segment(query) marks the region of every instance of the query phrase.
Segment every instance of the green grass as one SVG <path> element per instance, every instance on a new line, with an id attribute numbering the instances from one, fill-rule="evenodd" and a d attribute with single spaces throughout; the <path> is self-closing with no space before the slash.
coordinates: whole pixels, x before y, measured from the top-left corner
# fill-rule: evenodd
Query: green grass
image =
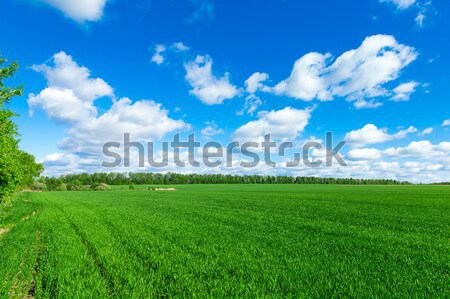
<path id="1" fill-rule="evenodd" d="M 177 191 L 145 191 L 148 186 L 137 186 L 133 192 L 126 186 L 103 192 L 55 192 L 22 194 L 14 200 L 12 206 L 0 208 L 0 227 L 10 229 L 0 237 L 0 298 L 33 296 L 37 298 L 157 298 L 173 297 L 222 298 L 277 297 L 306 298 L 341 297 L 370 298 L 449 298 L 450 248 L 450 186 L 346 186 L 324 185 L 176 185 Z"/>

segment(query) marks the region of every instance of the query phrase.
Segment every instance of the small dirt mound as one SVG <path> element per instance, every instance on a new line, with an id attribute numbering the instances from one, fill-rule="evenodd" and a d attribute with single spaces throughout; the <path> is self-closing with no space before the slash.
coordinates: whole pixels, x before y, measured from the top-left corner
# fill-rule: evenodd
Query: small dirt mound
<path id="1" fill-rule="evenodd" d="M 174 188 L 151 188 L 151 191 L 176 191 L 176 189 Z"/>

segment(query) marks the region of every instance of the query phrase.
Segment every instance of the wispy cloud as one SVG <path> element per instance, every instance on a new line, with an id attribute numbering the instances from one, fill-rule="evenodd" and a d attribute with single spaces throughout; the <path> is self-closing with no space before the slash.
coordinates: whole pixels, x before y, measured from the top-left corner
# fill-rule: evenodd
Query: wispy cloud
<path id="1" fill-rule="evenodd" d="M 216 77 L 212 71 L 213 60 L 208 56 L 197 55 L 196 60 L 185 63 L 186 77 L 187 82 L 194 88 L 189 92 L 206 104 L 209 105 L 221 104 L 225 100 L 235 98 L 239 93 L 239 89 L 231 83 L 230 84 L 229 73 L 225 73 L 222 77 Z"/>
<path id="2" fill-rule="evenodd" d="M 186 23 L 191 24 L 198 23 L 196 22 L 203 21 L 208 21 L 214 18 L 214 3 L 210 0 L 187 0 L 190 2 L 196 7 L 196 9 L 189 17 L 185 19 Z"/>

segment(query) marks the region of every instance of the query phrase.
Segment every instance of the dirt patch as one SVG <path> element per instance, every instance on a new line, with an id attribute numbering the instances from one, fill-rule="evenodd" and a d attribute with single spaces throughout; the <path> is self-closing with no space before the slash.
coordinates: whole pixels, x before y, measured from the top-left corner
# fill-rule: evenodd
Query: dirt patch
<path id="1" fill-rule="evenodd" d="M 176 191 L 176 189 L 174 188 L 153 188 L 152 191 Z"/>
<path id="2" fill-rule="evenodd" d="M 0 237 L 9 232 L 10 230 L 10 228 L 0 228 Z"/>

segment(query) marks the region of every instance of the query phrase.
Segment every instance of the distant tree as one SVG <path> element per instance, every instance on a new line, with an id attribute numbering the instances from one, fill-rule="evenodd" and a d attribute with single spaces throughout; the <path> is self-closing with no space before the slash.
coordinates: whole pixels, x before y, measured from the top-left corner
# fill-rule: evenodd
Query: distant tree
<path id="1" fill-rule="evenodd" d="M 6 87 L 3 80 L 14 76 L 18 68 L 17 61 L 3 67 L 2 66 L 8 61 L 0 56 L 0 202 L 5 201 L 13 192 L 22 187 L 30 187 L 35 179 L 43 169 L 42 165 L 36 163 L 34 157 L 20 150 L 18 144 L 19 143 L 17 125 L 11 120 L 16 114 L 7 107 L 8 104 L 13 97 L 22 95 L 22 86 L 16 87 Z"/>
<path id="2" fill-rule="evenodd" d="M 131 191 L 137 185 L 145 184 L 154 185 L 167 184 L 165 185 L 178 184 L 329 184 L 352 185 L 392 185 L 409 184 L 411 183 L 384 179 L 369 179 L 335 178 L 305 177 L 277 176 L 247 175 L 243 176 L 226 174 L 197 174 L 161 173 L 150 173 L 141 172 L 137 173 L 113 173 L 75 174 L 59 177 L 61 178 L 40 178 L 39 181 L 48 185 L 48 190 L 52 190 L 62 183 L 66 183 L 70 192 L 73 186 L 88 185 L 93 185 L 98 186 L 98 184 L 103 183 L 110 185 L 128 185 Z"/>

